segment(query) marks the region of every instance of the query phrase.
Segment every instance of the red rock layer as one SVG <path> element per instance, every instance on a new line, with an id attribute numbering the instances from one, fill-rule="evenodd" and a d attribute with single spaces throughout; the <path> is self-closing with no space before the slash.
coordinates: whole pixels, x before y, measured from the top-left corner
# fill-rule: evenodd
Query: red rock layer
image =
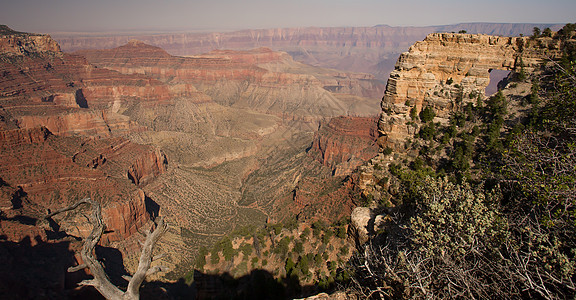
<path id="1" fill-rule="evenodd" d="M 20 188 L 22 196 L 27 200 L 19 203 L 19 207 L 9 206 L 9 197 L 14 198 L 14 193 L 3 193 L 2 212 L 8 216 L 20 215 L 19 209 L 24 209 L 28 217 L 41 219 L 48 209 L 55 210 L 66 206 L 84 197 L 90 197 L 102 203 L 105 220 L 109 233 L 104 236 L 103 242 L 118 241 L 125 239 L 133 234 L 147 222 L 150 218 L 146 210 L 145 196 L 143 192 L 130 182 L 127 175 L 129 166 L 152 166 L 158 163 L 157 157 L 164 157 L 161 152 L 152 150 L 149 146 L 138 145 L 121 138 L 81 141 L 77 138 L 64 138 L 52 135 L 44 128 L 0 131 L 0 176 L 4 185 Z M 76 217 L 65 221 L 69 233 L 85 236 L 92 229 L 83 217 Z M 138 171 L 147 181 L 164 171 L 166 167 L 158 169 L 148 167 Z M 24 233 L 29 231 L 33 240 L 41 231 L 23 228 Z M 9 235 L 7 230 L 4 235 L 12 236 L 18 243 L 24 236 Z M 35 224 L 23 224 L 33 226 Z"/>
<path id="2" fill-rule="evenodd" d="M 342 180 L 337 177 L 327 178 L 307 177 L 300 181 L 295 189 L 291 200 L 293 204 L 290 206 L 291 212 L 295 214 L 299 220 L 310 222 L 318 220 L 328 223 L 332 223 L 336 220 L 340 220 L 349 217 L 353 209 L 357 204 L 354 203 L 355 195 L 357 195 L 355 181 L 356 181 L 355 174 Z"/>
<path id="3" fill-rule="evenodd" d="M 91 136 L 108 136 L 116 133 L 120 134 L 140 129 L 125 117 L 118 114 L 120 108 L 136 102 L 149 103 L 148 106 L 171 101 L 174 97 L 185 96 L 195 93 L 195 89 L 182 86 L 171 87 L 157 80 L 140 75 L 127 75 L 90 65 L 83 57 L 62 53 L 56 43 L 48 36 L 39 36 L 26 34 L 0 35 L 0 105 L 3 109 L 2 114 L 4 121 L 1 128 L 15 128 L 7 123 L 13 119 L 20 128 L 32 128 L 45 125 L 52 133 L 61 135 L 80 134 Z"/>
<path id="4" fill-rule="evenodd" d="M 237 80 L 255 80 L 262 81 L 267 71 L 256 65 L 291 59 L 287 54 L 273 51 L 267 48 L 261 48 L 248 51 L 232 51 L 216 50 L 209 53 L 192 57 L 182 57 L 172 56 L 160 48 L 137 41 L 132 41 L 127 44 L 114 49 L 100 50 L 85 50 L 76 52 L 76 54 L 84 56 L 93 64 L 126 74 L 145 74 L 164 81 L 177 82 L 191 82 L 200 83 L 208 81 Z M 283 84 L 288 84 L 291 82 L 278 82 L 283 77 L 277 77 L 268 81 Z M 290 77 L 289 74 L 283 74 L 284 78 Z"/>
<path id="5" fill-rule="evenodd" d="M 374 157 L 378 152 L 378 146 L 376 142 L 378 137 L 377 124 L 378 117 L 367 118 L 357 117 L 339 117 L 331 119 L 328 123 L 322 124 L 315 136 L 314 141 L 309 152 L 313 157 L 324 165 L 329 167 L 333 170 L 333 174 L 338 176 L 350 174 L 354 169 L 366 161 Z"/>
<path id="6" fill-rule="evenodd" d="M 161 151 L 157 150 L 153 152 L 149 152 L 146 156 L 138 158 L 128 169 L 128 177 L 137 185 L 144 185 L 155 177 L 165 172 L 167 168 L 167 158 Z"/>

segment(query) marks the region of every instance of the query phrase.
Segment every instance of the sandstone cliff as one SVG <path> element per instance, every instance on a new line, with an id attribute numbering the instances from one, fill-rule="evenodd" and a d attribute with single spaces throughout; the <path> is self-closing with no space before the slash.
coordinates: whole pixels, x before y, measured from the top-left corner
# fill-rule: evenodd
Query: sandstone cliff
<path id="1" fill-rule="evenodd" d="M 409 50 L 401 55 L 396 64 L 395 70 L 391 73 L 381 105 L 383 110 L 379 122 L 379 129 L 382 136 L 380 140 L 381 144 L 400 149 L 406 138 L 415 133 L 411 112 L 416 114 L 429 105 L 436 113 L 437 121 L 446 121 L 454 107 L 463 103 L 457 103 L 451 99 L 460 99 L 460 102 L 476 101 L 477 95 L 483 96 L 490 79 L 490 71 L 495 70 L 520 70 L 520 68 L 532 69 L 541 61 L 541 55 L 527 47 L 531 39 L 524 37 L 503 37 L 483 35 L 444 33 L 429 34 L 423 41 L 415 43 Z"/>

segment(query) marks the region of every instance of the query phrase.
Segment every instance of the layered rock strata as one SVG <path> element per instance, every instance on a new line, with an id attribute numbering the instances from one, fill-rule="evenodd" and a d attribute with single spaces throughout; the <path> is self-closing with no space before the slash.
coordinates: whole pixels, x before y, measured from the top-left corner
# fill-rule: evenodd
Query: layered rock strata
<path id="1" fill-rule="evenodd" d="M 332 119 L 328 122 L 321 125 L 318 131 L 315 135 L 314 141 L 309 152 L 309 154 L 326 166 L 332 169 L 334 176 L 348 175 L 357 167 L 366 161 L 374 157 L 378 152 L 378 146 L 376 142 L 378 137 L 377 124 L 377 118 L 345 117 L 338 117 Z"/>
<path id="2" fill-rule="evenodd" d="M 190 56 L 218 49 L 246 50 L 260 47 L 268 47 L 272 49 L 287 52 L 297 60 L 306 64 L 355 72 L 370 73 L 383 80 L 387 79 L 399 54 L 415 42 L 423 39 L 428 34 L 436 32 L 458 32 L 463 29 L 470 33 L 478 33 L 507 36 L 513 36 L 521 34 L 530 35 L 534 27 L 544 28 L 549 27 L 553 30 L 558 30 L 563 25 L 543 24 L 464 23 L 444 26 L 414 27 L 393 27 L 384 25 L 369 27 L 330 27 L 282 28 L 245 30 L 229 32 L 195 33 L 163 33 L 128 35 L 118 35 L 93 34 L 85 35 L 61 34 L 54 35 L 65 51 L 75 51 L 85 49 L 117 48 L 132 39 L 138 39 L 166 50 L 173 55 Z"/>
<path id="3" fill-rule="evenodd" d="M 91 197 L 102 202 L 103 212 L 109 233 L 103 237 L 103 242 L 120 241 L 130 237 L 150 219 L 146 206 L 144 193 L 130 182 L 127 175 L 121 174 L 122 170 L 128 169 L 128 164 L 133 161 L 132 169 L 137 170 L 144 179 L 159 175 L 164 169 L 139 168 L 140 165 L 150 165 L 155 162 L 154 157 L 161 154 L 147 146 L 133 144 L 124 139 L 85 141 L 81 143 L 77 138 L 64 138 L 52 135 L 46 128 L 5 130 L 0 133 L 0 156 L 3 162 L 0 166 L 0 176 L 5 186 L 18 187 L 19 193 L 13 192 L 5 197 L 15 199 L 15 195 L 19 195 L 18 205 L 2 205 L 2 212 L 9 218 L 0 222 L 7 224 L 13 219 L 14 227 L 18 224 L 17 220 L 25 216 L 32 221 L 23 225 L 35 226 L 42 219 L 45 212 L 62 208 L 83 197 Z M 85 236 L 92 229 L 81 214 L 73 214 L 77 216 L 63 222 L 67 232 L 79 236 Z M 45 235 L 37 235 L 44 241 Z M 20 242 L 22 236 L 13 241 Z M 33 241 L 36 235 L 28 237 Z"/>
<path id="4" fill-rule="evenodd" d="M 216 50 L 208 53 L 191 57 L 180 57 L 172 56 L 160 48 L 148 45 L 138 41 L 131 41 L 127 44 L 117 48 L 105 50 L 85 50 L 76 53 L 84 56 L 92 63 L 98 66 L 118 71 L 125 74 L 143 74 L 153 77 L 170 85 L 181 84 L 193 84 L 197 90 L 207 94 L 219 104 L 238 108 L 255 110 L 259 112 L 275 115 L 285 120 L 294 120 L 310 124 L 312 129 L 322 117 L 331 117 L 339 115 L 368 115 L 377 99 L 384 90 L 384 84 L 368 74 L 347 73 L 307 66 L 294 61 L 287 53 L 273 51 L 267 48 L 261 48 L 245 51 Z"/>
<path id="5" fill-rule="evenodd" d="M 2 229 L 11 242 L 19 242 L 23 239 L 45 241 L 60 233 L 40 234 L 46 230 L 64 230 L 69 234 L 83 236 L 91 230 L 81 212 L 77 213 L 60 229 L 42 229 L 38 227 L 46 211 L 62 208 L 84 197 L 90 197 L 102 202 L 104 215 L 110 232 L 103 237 L 102 242 L 122 241 L 130 237 L 150 220 L 146 205 L 146 195 L 128 178 L 129 171 L 137 175 L 139 185 L 143 185 L 166 170 L 162 162 L 163 154 L 151 146 L 138 145 L 118 136 L 143 131 L 143 127 L 130 120 L 128 116 L 119 114 L 116 107 L 132 102 L 162 103 L 174 96 L 166 85 L 157 80 L 138 75 L 129 76 L 113 71 L 92 66 L 82 57 L 63 53 L 56 42 L 48 36 L 16 32 L 2 25 L 0 29 L 0 170 L 1 186 L 17 190 L 2 195 Z M 21 228 L 23 235 L 8 234 L 10 228 Z M 16 201 L 18 205 L 3 205 L 7 201 Z"/>
<path id="6" fill-rule="evenodd" d="M 401 55 L 396 64 L 395 69 L 390 75 L 385 93 L 381 104 L 383 112 L 379 118 L 380 143 L 397 149 L 401 148 L 406 138 L 415 133 L 413 116 L 429 105 L 436 113 L 436 121 L 446 121 L 454 108 L 469 101 L 476 101 L 477 95 L 483 96 L 485 89 L 490 82 L 490 70 L 517 70 L 534 68 L 541 60 L 541 55 L 526 46 L 531 42 L 527 37 L 505 37 L 482 35 L 443 33 L 435 33 L 427 36 L 423 41 L 415 43 L 409 50 Z M 459 103 L 452 99 L 460 99 Z"/>

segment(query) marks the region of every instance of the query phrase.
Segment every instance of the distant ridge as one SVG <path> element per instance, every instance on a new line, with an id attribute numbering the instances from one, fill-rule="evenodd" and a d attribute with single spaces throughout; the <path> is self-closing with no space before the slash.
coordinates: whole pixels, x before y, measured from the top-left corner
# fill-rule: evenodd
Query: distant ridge
<path id="1" fill-rule="evenodd" d="M 461 30 L 465 30 L 469 33 L 474 34 L 483 34 L 509 36 L 517 36 L 521 34 L 526 35 L 532 35 L 532 31 L 535 26 L 541 29 L 547 28 L 547 27 L 555 31 L 559 30 L 564 24 L 549 24 L 527 23 L 460 23 L 458 24 L 437 26 L 436 32 L 457 32 Z"/>
<path id="2" fill-rule="evenodd" d="M 506 36 L 531 35 L 534 27 L 560 29 L 562 25 L 558 24 L 510 23 L 462 23 L 458 24 L 422 27 L 395 27 L 384 25 L 369 27 L 314 27 L 263 29 L 251 29 L 229 32 L 195 33 L 175 33 L 131 35 L 83 36 L 79 34 L 53 34 L 54 38 L 59 42 L 63 50 L 69 52 L 88 49 L 105 49 L 114 48 L 125 44 L 132 39 L 137 39 L 145 43 L 162 48 L 172 55 L 189 56 L 205 53 L 218 49 L 245 50 L 268 46 L 271 50 L 288 52 L 295 60 L 311 65 L 353 72 L 370 73 L 382 80 L 386 80 L 400 53 L 405 52 L 414 42 L 424 39 L 428 34 L 436 32 L 457 32 L 464 30 L 470 33 L 479 33 Z"/>

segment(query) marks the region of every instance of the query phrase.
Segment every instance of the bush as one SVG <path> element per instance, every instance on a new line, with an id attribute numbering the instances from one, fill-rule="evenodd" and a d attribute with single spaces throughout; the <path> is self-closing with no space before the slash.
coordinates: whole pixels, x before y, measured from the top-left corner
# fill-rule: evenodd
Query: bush
<path id="1" fill-rule="evenodd" d="M 291 257 L 288 257 L 285 262 L 285 269 L 287 276 L 289 276 L 293 273 L 295 266 L 295 264 Z"/>
<path id="2" fill-rule="evenodd" d="M 421 111 L 419 115 L 420 119 L 423 123 L 426 123 L 432 121 L 436 115 L 432 107 L 428 106 Z"/>
<path id="3" fill-rule="evenodd" d="M 431 123 L 425 125 L 421 127 L 420 132 L 419 130 L 418 136 L 423 139 L 426 140 L 430 141 L 433 140 L 436 135 L 436 126 L 435 124 L 431 122 Z"/>
<path id="4" fill-rule="evenodd" d="M 417 119 L 418 115 L 417 111 L 416 106 L 415 106 L 411 108 L 410 112 L 410 116 L 413 121 L 415 121 Z"/>
<path id="5" fill-rule="evenodd" d="M 335 228 L 336 234 L 337 237 L 341 239 L 345 239 L 347 237 L 347 233 L 346 226 L 339 226 Z"/>
<path id="6" fill-rule="evenodd" d="M 252 254 L 253 250 L 253 245 L 247 243 L 243 243 L 240 247 L 239 250 L 243 253 L 244 257 L 246 257 Z"/>
<path id="7" fill-rule="evenodd" d="M 201 247 L 195 261 L 195 265 L 199 270 L 203 270 L 203 269 L 206 264 L 206 256 L 208 253 L 208 251 L 205 246 Z"/>
<path id="8" fill-rule="evenodd" d="M 303 239 L 307 239 L 311 232 L 309 228 L 308 227 L 304 229 L 300 237 Z"/>
<path id="9" fill-rule="evenodd" d="M 330 240 L 333 235 L 333 232 L 330 230 L 326 230 L 323 235 L 322 238 L 322 244 L 326 245 L 328 244 Z"/>
<path id="10" fill-rule="evenodd" d="M 303 243 L 301 241 L 297 241 L 294 245 L 293 250 L 296 254 L 302 254 L 303 250 Z"/>
<path id="11" fill-rule="evenodd" d="M 499 193 L 485 193 L 480 185 L 476 190 L 467 184 L 458 185 L 451 183 L 446 179 L 436 179 L 428 177 L 420 182 L 416 182 L 412 202 L 405 204 L 415 211 L 413 216 L 397 219 L 393 222 L 398 227 L 385 237 L 380 244 L 374 244 L 352 260 L 356 279 L 360 289 L 366 291 L 366 295 L 374 292 L 388 298 L 400 299 L 423 298 L 456 298 L 460 297 L 481 298 L 492 296 L 499 298 L 507 298 L 510 284 L 499 277 L 494 264 L 500 244 L 505 240 L 507 224 L 498 211 Z"/>
<path id="12" fill-rule="evenodd" d="M 290 240 L 288 237 L 284 237 L 277 243 L 274 249 L 274 253 L 278 254 L 281 257 L 285 257 L 288 252 L 289 248 Z"/>
<path id="13" fill-rule="evenodd" d="M 391 147 L 387 147 L 383 149 L 382 152 L 385 155 L 389 155 L 393 153 L 393 149 Z"/>
<path id="14" fill-rule="evenodd" d="M 233 247 L 231 241 L 229 237 L 224 237 L 221 241 L 216 244 L 215 247 L 222 250 L 222 253 L 225 259 L 225 260 L 230 261 L 237 253 L 237 252 Z"/>
<path id="15" fill-rule="evenodd" d="M 486 194 L 477 190 L 473 190 L 469 184 L 456 185 L 445 179 L 437 179 L 427 178 L 422 186 L 418 188 L 419 196 L 416 200 L 416 209 L 422 213 L 410 219 L 411 240 L 414 246 L 429 255 L 440 254 L 447 251 L 463 254 L 475 250 L 485 250 L 480 248 L 492 248 L 503 236 L 503 231 L 506 225 L 500 217 L 496 209 L 499 198 L 498 194 L 490 193 Z"/>

